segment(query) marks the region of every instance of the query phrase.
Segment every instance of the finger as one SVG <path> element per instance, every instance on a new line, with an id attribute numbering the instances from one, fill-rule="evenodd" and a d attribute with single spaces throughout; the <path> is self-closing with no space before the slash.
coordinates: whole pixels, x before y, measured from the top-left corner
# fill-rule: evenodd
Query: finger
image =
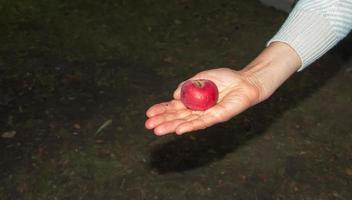
<path id="1" fill-rule="evenodd" d="M 160 136 L 165 135 L 169 133 L 175 132 L 176 127 L 185 122 L 185 120 L 183 119 L 179 119 L 175 120 L 168 122 L 162 124 L 154 129 L 154 131 L 155 135 L 156 135 Z"/>
<path id="2" fill-rule="evenodd" d="M 172 121 L 166 122 L 161 124 L 154 129 L 154 133 L 157 135 L 164 135 L 170 133 L 175 132 L 176 128 L 181 124 L 185 122 L 193 120 L 200 117 L 199 116 L 198 114 L 190 114 L 192 115 L 188 115 L 188 116 L 181 119 L 177 119 Z"/>
<path id="3" fill-rule="evenodd" d="M 161 114 L 155 116 L 148 119 L 145 123 L 146 128 L 151 129 L 152 129 L 163 123 L 171 121 L 178 119 L 182 119 L 185 118 L 191 114 L 191 111 L 186 109 L 183 110 L 175 112 L 165 112 Z"/>
<path id="4" fill-rule="evenodd" d="M 181 124 L 175 129 L 176 134 L 180 135 L 184 133 L 198 130 L 207 128 L 219 122 L 214 116 L 210 115 L 207 115 L 188 121 Z"/>
<path id="5" fill-rule="evenodd" d="M 169 102 L 166 102 L 154 105 L 147 110 L 146 114 L 148 117 L 152 117 L 158 115 L 167 111 L 174 111 L 182 109 L 186 108 L 185 107 L 182 103 L 181 101 L 177 100 L 173 100 Z"/>
<path id="6" fill-rule="evenodd" d="M 180 124 L 176 129 L 175 132 L 177 135 L 185 134 L 183 133 L 195 131 L 201 129 L 205 129 L 206 127 L 204 123 L 199 119 L 195 119 L 197 120 L 194 120 Z"/>
<path id="7" fill-rule="evenodd" d="M 174 98 L 176 99 L 180 99 L 181 97 L 181 87 L 178 87 L 175 91 L 173 95 Z"/>
<path id="8" fill-rule="evenodd" d="M 181 88 L 183 84 L 185 81 L 184 81 L 180 83 L 177 88 L 174 92 L 173 95 L 174 99 L 180 99 L 181 97 Z"/>

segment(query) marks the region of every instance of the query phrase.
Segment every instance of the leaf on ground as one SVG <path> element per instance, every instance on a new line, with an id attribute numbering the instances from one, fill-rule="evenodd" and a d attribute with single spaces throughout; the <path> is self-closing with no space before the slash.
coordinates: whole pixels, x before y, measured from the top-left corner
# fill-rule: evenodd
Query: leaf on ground
<path id="1" fill-rule="evenodd" d="M 12 138 L 16 135 L 16 131 L 10 131 L 2 133 L 1 137 L 4 138 Z"/>
<path id="2" fill-rule="evenodd" d="M 106 121 L 97 129 L 96 133 L 95 131 L 95 136 L 99 136 L 103 129 L 110 125 L 112 122 L 112 120 L 110 119 Z"/>
<path id="3" fill-rule="evenodd" d="M 347 175 L 350 176 L 352 176 L 352 167 L 351 167 L 349 168 L 348 168 L 345 170 Z"/>

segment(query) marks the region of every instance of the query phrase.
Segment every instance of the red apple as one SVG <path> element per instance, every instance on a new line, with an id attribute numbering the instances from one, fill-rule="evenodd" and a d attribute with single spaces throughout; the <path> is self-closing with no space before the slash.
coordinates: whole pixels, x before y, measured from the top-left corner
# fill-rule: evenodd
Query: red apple
<path id="1" fill-rule="evenodd" d="M 204 79 L 199 79 L 197 80 L 189 80 L 184 82 L 181 88 L 181 100 L 186 107 L 192 110 L 199 110 L 203 111 L 208 109 L 215 105 L 217 103 L 218 97 L 218 89 L 214 82 L 210 80 Z"/>

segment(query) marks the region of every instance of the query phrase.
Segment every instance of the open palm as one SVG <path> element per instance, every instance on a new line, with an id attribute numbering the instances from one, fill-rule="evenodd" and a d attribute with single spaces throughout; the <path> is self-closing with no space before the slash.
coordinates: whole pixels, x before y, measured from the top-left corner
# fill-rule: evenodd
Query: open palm
<path id="1" fill-rule="evenodd" d="M 186 108 L 180 100 L 180 85 L 174 93 L 174 99 L 168 102 L 161 103 L 154 105 L 147 110 L 146 114 L 148 118 L 145 123 L 146 129 L 154 129 L 154 133 L 157 135 L 164 135 L 170 133 L 182 134 L 188 132 L 204 129 L 218 123 L 226 121 L 258 102 L 260 91 L 258 87 L 241 73 L 227 68 L 220 68 L 201 72 L 190 79 L 208 79 L 213 81 L 217 86 L 219 90 L 219 96 L 217 104 L 208 110 L 202 111 L 194 111 Z"/>

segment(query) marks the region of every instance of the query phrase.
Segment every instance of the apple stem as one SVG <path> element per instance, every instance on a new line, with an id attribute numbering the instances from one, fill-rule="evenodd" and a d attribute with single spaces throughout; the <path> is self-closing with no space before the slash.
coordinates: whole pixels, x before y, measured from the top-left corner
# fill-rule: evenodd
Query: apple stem
<path id="1" fill-rule="evenodd" d="M 192 82 L 194 83 L 196 87 L 201 88 L 205 85 L 204 84 L 203 81 L 199 80 L 196 80 Z"/>

